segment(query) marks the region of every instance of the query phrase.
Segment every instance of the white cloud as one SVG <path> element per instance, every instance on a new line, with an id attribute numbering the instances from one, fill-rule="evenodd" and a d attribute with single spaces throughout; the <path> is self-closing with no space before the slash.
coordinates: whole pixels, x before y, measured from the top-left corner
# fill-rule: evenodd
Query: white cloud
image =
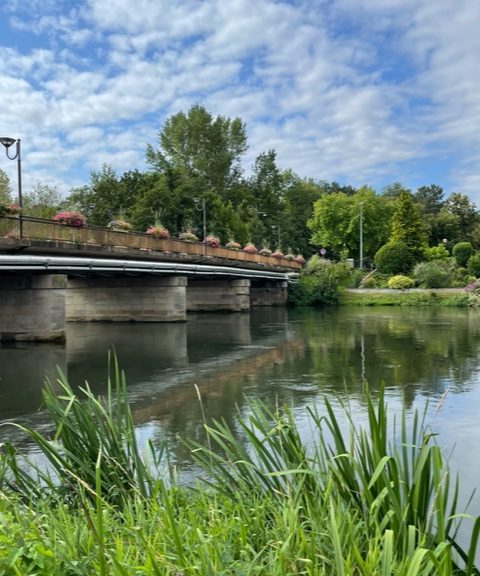
<path id="1" fill-rule="evenodd" d="M 476 169 L 480 146 L 476 132 L 480 119 L 480 81 L 476 62 L 480 49 L 480 36 L 477 31 L 480 7 L 476 0 L 364 0 L 335 0 L 331 2 L 255 0 L 80 0 L 72 5 L 51 0 L 10 0 L 3 6 L 13 33 L 35 34 L 31 49 L 24 44 L 0 45 L 0 96 L 2 100 L 2 131 L 25 141 L 25 180 L 41 177 L 65 181 L 64 189 L 107 161 L 120 171 L 144 167 L 144 146 L 153 140 L 165 117 L 195 103 L 203 103 L 212 113 L 241 117 L 247 124 L 250 148 L 246 164 L 265 149 L 276 148 L 280 167 L 291 167 L 301 175 L 356 184 L 383 182 L 392 174 L 405 174 L 404 182 L 421 177 L 421 158 L 432 164 L 439 148 L 449 163 L 449 182 L 438 182 L 475 196 L 480 189 Z"/>

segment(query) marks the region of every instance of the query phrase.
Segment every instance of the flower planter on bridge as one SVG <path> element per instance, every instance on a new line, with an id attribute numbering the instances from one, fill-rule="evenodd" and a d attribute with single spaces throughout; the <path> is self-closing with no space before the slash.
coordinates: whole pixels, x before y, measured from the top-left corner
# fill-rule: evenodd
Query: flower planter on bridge
<path id="1" fill-rule="evenodd" d="M 223 247 L 209 246 L 199 242 L 189 242 L 171 238 L 167 239 L 156 238 L 143 233 L 120 231 L 94 226 L 74 227 L 62 225 L 49 220 L 25 217 L 23 221 L 23 238 L 28 241 L 43 241 L 55 243 L 72 243 L 85 246 L 85 252 L 99 247 L 106 248 L 120 248 L 124 250 L 158 252 L 171 256 L 177 254 L 183 258 L 187 257 L 202 258 L 206 257 L 255 264 L 271 268 L 286 268 L 296 270 L 301 268 L 301 263 L 294 261 L 288 261 L 283 258 L 277 258 L 244 252 Z M 18 218 L 6 217 L 0 217 L 0 238 L 16 238 L 18 231 Z M 139 259 L 139 255 L 133 253 L 127 257 Z M 62 247 L 56 245 L 55 250 L 59 251 Z"/>

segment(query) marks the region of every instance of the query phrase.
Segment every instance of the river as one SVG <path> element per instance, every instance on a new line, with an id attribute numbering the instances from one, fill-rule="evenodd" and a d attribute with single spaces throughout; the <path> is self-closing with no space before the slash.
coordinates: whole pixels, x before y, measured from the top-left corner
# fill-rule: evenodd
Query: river
<path id="1" fill-rule="evenodd" d="M 464 495 L 475 488 L 480 477 L 480 464 L 476 455 L 480 440 L 480 382 L 480 311 L 459 309 L 383 308 L 343 308 L 331 310 L 291 310 L 274 308 L 254 310 L 249 314 L 191 315 L 187 323 L 169 324 L 68 324 L 66 345 L 18 344 L 0 347 L 0 422 L 13 421 L 48 430 L 49 421 L 41 410 L 41 390 L 45 376 L 55 380 L 57 367 L 67 376 L 73 386 L 80 386 L 87 380 L 94 391 L 100 393 L 105 390 L 108 348 L 114 349 L 126 374 L 131 405 L 140 441 L 151 439 L 155 445 L 167 440 L 172 461 L 187 476 L 194 473 L 188 452 L 178 437 L 183 436 L 203 441 L 203 418 L 222 418 L 235 428 L 236 413 L 248 414 L 248 398 L 265 401 L 269 406 L 291 404 L 307 442 L 306 406 L 322 407 L 322 397 L 327 396 L 338 406 L 339 399 L 349 400 L 356 419 L 364 421 L 364 385 L 366 381 L 373 395 L 384 381 L 389 405 L 397 412 L 403 404 L 409 412 L 429 402 L 428 420 L 440 444 L 451 457 L 451 467 L 460 471 Z M 32 449 L 21 433 L 10 426 L 0 426 L 0 442 L 11 441 L 28 453 Z M 470 512 L 480 513 L 479 499 L 474 499 Z"/>

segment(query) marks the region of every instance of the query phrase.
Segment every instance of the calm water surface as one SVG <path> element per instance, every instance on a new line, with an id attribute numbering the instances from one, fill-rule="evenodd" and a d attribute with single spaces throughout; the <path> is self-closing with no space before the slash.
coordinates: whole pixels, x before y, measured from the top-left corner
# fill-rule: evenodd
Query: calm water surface
<path id="1" fill-rule="evenodd" d="M 249 314 L 191 316 L 186 324 L 69 324 L 66 346 L 20 344 L 0 349 L 0 422 L 12 420 L 48 430 L 48 420 L 40 410 L 41 389 L 45 376 L 55 378 L 56 365 L 67 375 L 72 385 L 79 386 L 87 379 L 94 391 L 103 392 L 107 370 L 107 349 L 114 347 L 127 377 L 131 404 L 140 439 L 159 443 L 167 438 L 174 463 L 186 474 L 194 473 L 188 453 L 178 439 L 179 435 L 203 441 L 202 412 L 195 386 L 200 390 L 204 414 L 209 418 L 223 418 L 234 427 L 237 412 L 248 413 L 247 397 L 263 400 L 271 405 L 288 403 L 292 405 L 304 435 L 308 441 L 307 406 L 322 406 L 322 398 L 348 398 L 357 419 L 365 420 L 363 382 L 367 381 L 374 395 L 382 380 L 386 385 L 389 404 L 397 411 L 404 403 L 409 411 L 430 401 L 428 420 L 447 453 L 454 447 L 450 465 L 460 470 L 464 494 L 475 487 L 480 477 L 478 450 L 480 443 L 480 313 L 476 311 L 386 308 L 382 309 L 343 308 L 329 311 L 293 311 L 282 309 L 257 310 Z M 28 442 L 10 426 L 0 426 L 0 442 L 11 440 L 28 451 Z M 474 500 L 472 512 L 480 513 L 480 501 Z"/>

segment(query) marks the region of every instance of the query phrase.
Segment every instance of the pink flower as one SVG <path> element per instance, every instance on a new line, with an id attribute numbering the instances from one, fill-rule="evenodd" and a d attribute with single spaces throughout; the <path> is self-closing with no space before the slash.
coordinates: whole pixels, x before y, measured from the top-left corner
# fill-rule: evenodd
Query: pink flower
<path id="1" fill-rule="evenodd" d="M 53 220 L 60 224 L 65 225 L 76 227 L 82 227 L 86 224 L 86 220 L 84 216 L 80 213 L 72 211 L 64 211 L 60 212 L 53 216 Z"/>

